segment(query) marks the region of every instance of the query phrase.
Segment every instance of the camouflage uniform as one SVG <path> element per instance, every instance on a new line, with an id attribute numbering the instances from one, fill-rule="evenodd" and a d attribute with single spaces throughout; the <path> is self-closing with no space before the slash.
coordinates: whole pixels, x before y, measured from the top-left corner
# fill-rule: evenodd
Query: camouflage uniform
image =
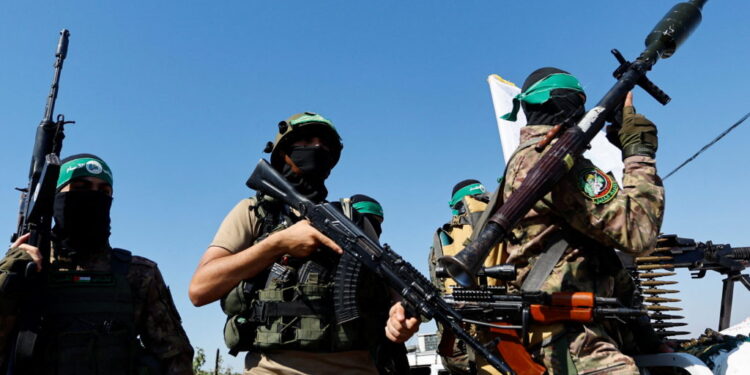
<path id="1" fill-rule="evenodd" d="M 155 263 L 143 257 L 133 256 L 126 277 L 131 289 L 134 306 L 134 319 L 136 331 L 147 353 L 157 359 L 165 374 L 193 374 L 192 365 L 193 349 L 181 324 L 181 319 L 174 305 L 171 294 L 162 277 Z M 84 261 L 74 264 L 67 260 L 53 257 L 50 269 L 60 271 L 109 271 L 111 266 L 111 251 L 102 251 L 93 254 Z M 0 314 L 0 348 L 3 354 L 10 343 L 12 328 L 18 314 L 16 301 L 9 301 L 3 296 L 2 310 Z M 12 248 L 8 254 L 23 250 Z"/>
<path id="2" fill-rule="evenodd" d="M 579 157 L 570 171 L 550 192 L 533 207 L 512 231 L 513 240 L 505 245 L 509 262 L 518 265 L 518 277 L 508 286 L 511 292 L 518 290 L 540 254 L 550 245 L 551 236 L 561 229 L 570 245 L 541 288 L 544 292 L 576 291 L 594 292 L 597 296 L 609 297 L 619 295 L 616 285 L 621 269 L 612 248 L 616 248 L 633 255 L 643 255 L 653 250 L 662 220 L 664 205 L 664 192 L 660 178 L 656 174 L 655 161 L 652 157 L 636 155 L 624 159 L 623 187 L 618 186 L 614 178 L 601 172 L 587 158 Z M 546 366 L 549 374 L 584 373 L 598 370 L 619 374 L 637 374 L 638 370 L 631 358 L 621 353 L 614 339 L 602 324 L 570 323 L 564 325 L 532 326 L 530 351 L 537 361 Z M 529 171 L 543 155 L 530 146 L 517 151 L 507 167 L 503 198 L 507 199 L 521 184 Z M 544 136 L 552 127 L 544 125 L 533 125 L 522 128 L 520 141 L 523 145 L 531 139 Z"/>

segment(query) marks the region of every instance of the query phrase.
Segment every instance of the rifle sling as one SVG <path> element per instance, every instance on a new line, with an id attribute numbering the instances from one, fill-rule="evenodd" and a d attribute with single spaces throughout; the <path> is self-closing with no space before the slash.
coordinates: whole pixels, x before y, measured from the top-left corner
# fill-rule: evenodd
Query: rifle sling
<path id="1" fill-rule="evenodd" d="M 561 230 L 553 234 L 548 246 L 542 254 L 537 259 L 525 279 L 521 287 L 521 292 L 534 292 L 539 291 L 543 283 L 547 278 L 569 245 L 568 241 L 564 238 Z"/>

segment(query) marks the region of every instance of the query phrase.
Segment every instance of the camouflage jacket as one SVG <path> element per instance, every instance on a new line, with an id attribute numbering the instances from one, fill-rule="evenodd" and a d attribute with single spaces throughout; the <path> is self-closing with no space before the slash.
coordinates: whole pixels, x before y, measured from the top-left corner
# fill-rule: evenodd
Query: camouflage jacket
<path id="1" fill-rule="evenodd" d="M 633 255 L 642 255 L 653 250 L 662 221 L 664 206 L 664 191 L 660 178 L 656 175 L 655 159 L 644 156 L 632 156 L 624 160 L 623 186 L 619 186 L 614 178 L 595 167 L 589 159 L 579 157 L 570 171 L 550 192 L 533 207 L 513 230 L 513 240 L 506 243 L 508 262 L 518 265 L 518 277 L 510 286 L 512 290 L 520 287 L 540 253 L 546 249 L 554 232 L 562 230 L 570 245 L 542 287 L 542 291 L 589 291 L 601 296 L 612 296 L 616 282 L 613 267 L 621 267 L 613 264 L 611 247 Z M 530 169 L 550 147 L 540 153 L 532 146 L 518 151 L 507 166 L 503 196 L 506 200 L 522 183 Z M 531 139 L 544 136 L 551 127 L 544 125 L 534 125 L 521 128 L 521 144 Z"/>
<path id="2" fill-rule="evenodd" d="M 135 315 L 134 319 L 136 331 L 146 351 L 157 359 L 165 374 L 173 375 L 192 374 L 193 349 L 181 324 L 181 319 L 176 309 L 170 292 L 164 281 L 156 263 L 143 257 L 133 256 L 126 278 L 131 288 Z M 111 266 L 110 251 L 103 251 L 92 256 L 88 259 L 75 265 L 63 259 L 56 259 L 53 254 L 51 265 L 53 269 L 63 271 L 109 271 Z M 10 343 L 10 338 L 16 319 L 17 312 L 8 311 L 8 302 L 4 301 L 4 307 L 0 313 L 0 344 L 1 354 L 5 352 Z M 11 248 L 9 254 L 20 250 Z"/>

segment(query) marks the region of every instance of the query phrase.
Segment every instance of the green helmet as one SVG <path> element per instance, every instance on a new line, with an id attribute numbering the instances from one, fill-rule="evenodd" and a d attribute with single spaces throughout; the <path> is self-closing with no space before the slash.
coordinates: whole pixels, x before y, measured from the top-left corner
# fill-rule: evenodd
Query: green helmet
<path id="1" fill-rule="evenodd" d="M 343 144 L 339 135 L 336 129 L 331 121 L 320 115 L 312 112 L 303 112 L 291 116 L 278 124 L 279 131 L 275 138 L 274 142 L 268 142 L 264 151 L 271 154 L 271 164 L 279 170 L 284 163 L 283 152 L 289 144 L 305 136 L 314 135 L 321 137 L 330 149 L 333 162 L 332 167 L 336 165 L 339 159 Z"/>

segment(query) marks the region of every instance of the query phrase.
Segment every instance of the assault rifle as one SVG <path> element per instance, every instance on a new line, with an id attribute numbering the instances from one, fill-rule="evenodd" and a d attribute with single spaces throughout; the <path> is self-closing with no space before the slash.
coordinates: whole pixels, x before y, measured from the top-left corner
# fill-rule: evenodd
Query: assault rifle
<path id="1" fill-rule="evenodd" d="M 59 87 L 60 74 L 67 54 L 69 33 L 68 29 L 62 29 L 57 47 L 54 74 L 43 117 L 37 129 L 32 155 L 27 188 L 18 189 L 21 193 L 18 224 L 16 231 L 11 237 L 11 243 L 26 233 L 31 233 L 27 243 L 40 249 L 44 264 L 42 273 L 48 268 L 50 253 L 50 241 L 54 198 L 60 167 L 60 155 L 64 133 L 64 125 L 75 122 L 66 120 L 62 113 L 54 117 L 54 109 Z M 37 274 L 34 262 L 28 262 L 23 275 L 13 275 L 17 278 L 23 278 L 33 290 L 29 293 L 24 293 L 21 302 L 22 311 L 18 333 L 8 360 L 7 374 L 33 374 L 32 356 L 41 324 L 42 300 L 42 276 Z M 14 280 L 5 284 L 16 283 Z M 9 285 L 2 285 L 3 290 Z"/>
<path id="2" fill-rule="evenodd" d="M 587 323 L 599 319 L 619 319 L 647 315 L 647 310 L 624 307 L 616 298 L 596 297 L 590 292 L 559 292 L 555 293 L 533 292 L 524 292 L 520 294 L 507 294 L 505 287 L 490 287 L 466 288 L 457 286 L 453 288 L 452 294 L 445 295 L 444 299 L 465 317 L 463 321 L 487 327 L 495 339 L 490 345 L 494 346 L 512 369 L 518 369 L 519 374 L 528 375 L 543 375 L 546 369 L 534 361 L 526 350 L 528 343 L 528 328 L 531 323 L 546 324 L 561 322 L 576 322 Z M 441 342 L 441 346 L 453 347 L 450 337 L 446 343 Z"/>
<path id="3" fill-rule="evenodd" d="M 525 216 L 529 209 L 555 186 L 572 167 L 577 157 L 581 155 L 594 137 L 602 128 L 605 121 L 616 107 L 621 104 L 625 95 L 637 85 L 641 87 L 663 105 L 670 101 L 669 96 L 647 78 L 646 73 L 655 65 L 659 58 L 670 57 L 701 21 L 701 9 L 707 0 L 690 0 L 676 5 L 663 18 L 646 38 L 646 48 L 635 61 L 629 62 L 616 50 L 611 50 L 620 64 L 613 74 L 618 80 L 615 84 L 593 108 L 574 126 L 569 127 L 542 157 L 530 171 L 519 188 L 494 212 L 488 222 L 471 243 L 463 250 L 455 256 L 444 256 L 438 260 L 458 284 L 466 286 L 476 285 L 476 274 L 492 248 L 505 239 L 515 225 Z"/>
<path id="4" fill-rule="evenodd" d="M 704 243 L 674 235 L 663 235 L 658 238 L 655 252 L 651 256 L 635 258 L 638 270 L 686 268 L 690 270 L 692 278 L 703 278 L 708 271 L 714 271 L 726 276 L 723 281 L 721 308 L 720 312 L 719 331 L 727 328 L 730 322 L 733 299 L 734 285 L 738 281 L 750 291 L 750 276 L 741 273 L 750 265 L 750 247 L 738 247 L 734 248 L 728 244 L 715 244 L 710 241 Z"/>
<path id="5" fill-rule="evenodd" d="M 315 204 L 299 193 L 266 161 L 261 159 L 246 184 L 250 188 L 279 200 L 295 209 L 319 231 L 333 240 L 348 254 L 352 256 L 378 276 L 390 287 L 400 294 L 403 299 L 402 303 L 411 316 L 417 316 L 424 320 L 435 319 L 452 331 L 478 354 L 486 358 L 491 365 L 503 373 L 516 374 L 501 358 L 480 343 L 461 327 L 465 320 L 463 316 L 440 297 L 440 291 L 418 271 L 388 246 L 382 246 L 370 238 L 356 225 L 349 220 L 344 214 L 329 203 Z"/>

